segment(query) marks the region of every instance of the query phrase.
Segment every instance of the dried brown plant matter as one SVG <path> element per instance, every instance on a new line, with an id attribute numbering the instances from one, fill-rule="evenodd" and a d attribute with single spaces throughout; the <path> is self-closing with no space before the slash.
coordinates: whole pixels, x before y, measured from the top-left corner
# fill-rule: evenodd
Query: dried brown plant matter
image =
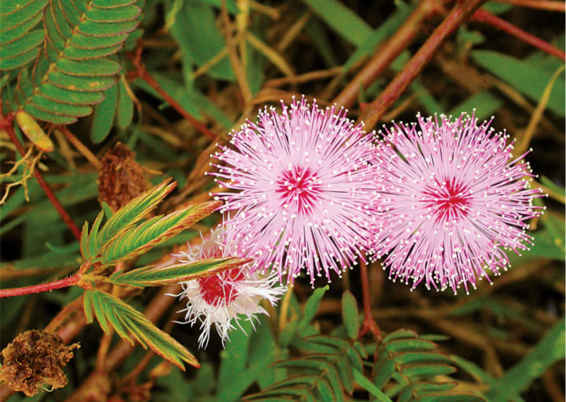
<path id="1" fill-rule="evenodd" d="M 68 383 L 63 368 L 73 358 L 73 350 L 79 348 L 80 344 L 65 345 L 60 337 L 45 331 L 35 330 L 28 330 L 18 335 L 2 352 L 3 363 L 0 369 L 0 380 L 6 383 L 11 389 L 24 392 L 28 396 L 32 396 L 48 387 L 54 389 L 63 387 Z"/>

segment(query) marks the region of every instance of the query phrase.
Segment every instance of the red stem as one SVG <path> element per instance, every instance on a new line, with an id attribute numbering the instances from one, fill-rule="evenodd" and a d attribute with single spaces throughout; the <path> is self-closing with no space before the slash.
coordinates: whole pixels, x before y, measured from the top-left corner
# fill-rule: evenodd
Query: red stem
<path id="1" fill-rule="evenodd" d="M 163 99 L 168 103 L 200 132 L 208 137 L 212 140 L 216 140 L 217 136 L 212 132 L 208 128 L 189 113 L 161 87 L 159 83 L 148 73 L 141 61 L 141 52 L 142 48 L 140 47 L 135 55 L 130 54 L 129 57 L 136 68 L 138 77 L 142 79 L 157 92 L 158 92 Z"/>
<path id="2" fill-rule="evenodd" d="M 67 225 L 77 240 L 80 240 L 81 236 L 81 232 L 64 208 L 40 173 L 38 169 L 34 169 L 33 174 L 40 186 L 63 220 Z M 19 141 L 16 136 L 12 126 L 12 116 L 10 115 L 7 117 L 0 116 L 0 127 L 5 129 L 16 148 L 22 157 L 25 155 L 25 150 L 23 146 Z"/>
<path id="3" fill-rule="evenodd" d="M 365 262 L 361 261 L 360 264 L 361 277 L 362 291 L 364 314 L 364 319 L 361 330 L 360 329 L 359 337 L 364 336 L 368 331 L 372 333 L 377 341 L 380 341 L 382 338 L 381 332 L 377 324 L 373 318 L 371 306 L 371 300 L 369 290 L 369 281 L 368 277 L 367 266 Z"/>
<path id="4" fill-rule="evenodd" d="M 26 295 L 40 293 L 53 290 L 72 286 L 78 283 L 80 279 L 80 275 L 76 274 L 66 278 L 51 282 L 23 287 L 15 288 L 4 289 L 0 289 L 0 298 L 4 298 L 9 297 Z"/>
<path id="5" fill-rule="evenodd" d="M 367 111 L 361 119 L 365 122 L 365 126 L 367 130 L 371 130 L 387 110 L 401 95 L 422 70 L 426 64 L 430 61 L 434 54 L 447 37 L 455 30 L 479 7 L 487 0 L 460 0 L 456 4 L 441 24 L 437 27 L 429 38 L 409 61 L 403 69 L 378 97 L 371 103 L 367 106 Z"/>
<path id="6" fill-rule="evenodd" d="M 472 20 L 488 24 L 509 34 L 514 36 L 523 41 L 539 49 L 564 61 L 566 61 L 566 53 L 547 42 L 527 32 L 504 20 L 482 9 L 478 9 L 472 16 Z"/>

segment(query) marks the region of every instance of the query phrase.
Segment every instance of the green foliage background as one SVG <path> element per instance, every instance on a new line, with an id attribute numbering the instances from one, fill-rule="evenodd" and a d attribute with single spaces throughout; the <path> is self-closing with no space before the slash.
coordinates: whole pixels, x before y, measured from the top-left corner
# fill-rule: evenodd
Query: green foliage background
<path id="1" fill-rule="evenodd" d="M 144 47 L 141 59 L 149 73 L 180 106 L 225 141 L 227 132 L 266 103 L 300 93 L 316 96 L 321 103 L 331 101 L 415 10 L 416 1 L 303 0 L 261 2 L 229 0 L 224 3 L 242 38 L 250 34 L 275 52 L 276 57 L 250 40 L 242 39 L 238 45 L 253 102 L 245 109 L 238 78 L 229 56 L 220 0 L 81 1 L 7 0 L 0 2 L 0 77 L 2 116 L 22 109 L 38 120 L 55 144 L 55 151 L 44 155 L 38 167 L 75 222 L 94 222 L 99 210 L 96 168 L 53 130 L 66 125 L 99 158 L 119 140 L 131 147 L 141 165 L 154 171 L 153 185 L 174 177 L 178 190 L 158 208 L 159 220 L 129 225 L 116 247 L 103 247 L 112 237 L 89 238 L 95 246 L 88 252 L 69 236 L 68 230 L 33 177 L 13 189 L 0 211 L 3 262 L 0 266 L 1 287 L 15 287 L 44 282 L 72 274 L 83 261 L 100 257 L 106 265 L 128 257 L 139 267 L 148 265 L 218 222 L 214 215 L 178 235 L 176 225 L 193 212 L 173 213 L 174 208 L 193 197 L 205 199 L 212 185 L 203 175 L 213 143 L 177 114 L 148 81 L 136 76 L 133 61 L 140 37 Z M 564 394 L 564 75 L 562 71 L 552 86 L 544 113 L 531 142 L 533 153 L 528 157 L 550 197 L 544 201 L 548 211 L 534 225 L 535 246 L 521 256 L 512 255 L 512 270 L 469 296 L 426 293 L 389 282 L 377 265 L 370 268 L 373 314 L 386 336 L 382 342 L 357 337 L 362 318 L 359 273 L 353 270 L 327 288 L 312 289 L 300 281 L 275 312 L 254 324 L 242 323 L 243 331 L 234 331 L 224 351 L 216 339 L 205 352 L 196 349 L 197 328 L 169 325 L 180 305 L 171 306 L 158 323 L 198 358 L 202 367 L 184 372 L 154 354 L 132 383 L 120 383 L 144 357 L 146 352 L 138 346 L 108 375 L 114 379 L 109 394 L 127 400 L 183 401 L 188 400 L 311 400 L 530 401 L 555 400 Z M 475 109 L 479 118 L 495 117 L 495 126 L 521 138 L 545 89 L 563 62 L 489 26 L 471 22 L 461 26 L 393 107 L 395 119 L 413 120 L 415 113 L 458 113 Z M 9 400 L 60 401 L 72 396 L 92 373 L 106 316 L 123 310 L 133 321 L 132 327 L 115 328 L 114 343 L 135 333 L 137 322 L 154 332 L 141 313 L 157 292 L 149 288 L 128 298 L 127 305 L 95 290 L 86 293 L 87 316 L 101 324 L 86 327 L 77 338 L 82 347 L 67 367 L 69 386 L 50 393 L 45 391 L 29 399 L 15 394 Z M 84 292 L 73 288 L 44 294 L 0 299 L 0 331 L 2 347 L 25 328 L 43 328 L 58 311 Z M 483 8 L 564 50 L 564 15 L 489 1 Z M 350 117 L 357 118 L 363 105 L 379 95 L 441 21 L 440 15 L 423 24 L 416 38 L 369 87 L 359 89 Z M 140 270 L 110 277 L 111 283 L 150 286 L 220 266 L 218 260 L 211 265 L 183 268 L 167 277 Z M 4 173 L 20 158 L 1 131 L 0 156 Z M 321 70 L 335 72 L 294 84 L 275 82 L 289 72 L 299 75 Z M 13 174 L 0 176 L 5 186 L 26 178 L 25 162 Z M 192 358 L 175 346 L 168 356 L 179 365 Z M 285 47 L 280 44 L 294 28 L 299 31 Z M 17 126 L 18 140 L 31 144 Z"/>

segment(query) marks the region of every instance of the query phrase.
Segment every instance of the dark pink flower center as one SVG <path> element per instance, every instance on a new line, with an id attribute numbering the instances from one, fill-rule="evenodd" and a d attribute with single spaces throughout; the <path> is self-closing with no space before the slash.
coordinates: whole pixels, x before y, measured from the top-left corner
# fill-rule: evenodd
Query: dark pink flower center
<path id="1" fill-rule="evenodd" d="M 280 196 L 283 204 L 294 205 L 298 214 L 307 214 L 312 208 L 314 204 L 319 198 L 322 189 L 319 183 L 318 176 L 308 168 L 304 168 L 297 166 L 283 172 L 277 183 L 276 191 Z"/>
<path id="2" fill-rule="evenodd" d="M 238 295 L 238 293 L 233 283 L 244 279 L 244 275 L 240 269 L 234 269 L 222 274 L 214 274 L 203 278 L 197 279 L 200 287 L 200 293 L 207 304 L 217 306 L 223 302 L 227 304 L 235 300 Z"/>
<path id="3" fill-rule="evenodd" d="M 470 196 L 465 185 L 459 183 L 453 178 L 449 180 L 447 178 L 442 182 L 437 179 L 434 180 L 434 184 L 425 186 L 424 195 L 427 197 L 423 199 L 426 207 L 431 209 L 436 218 L 436 222 L 451 221 L 458 220 L 464 217 L 468 214 L 468 208 L 470 204 Z"/>

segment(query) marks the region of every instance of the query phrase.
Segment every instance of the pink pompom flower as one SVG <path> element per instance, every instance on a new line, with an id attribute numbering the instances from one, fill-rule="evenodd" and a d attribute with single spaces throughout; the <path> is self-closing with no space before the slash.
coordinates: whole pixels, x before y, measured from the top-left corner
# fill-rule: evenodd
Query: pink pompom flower
<path id="1" fill-rule="evenodd" d="M 527 234 L 528 220 L 541 214 L 542 208 L 533 205 L 533 199 L 542 196 L 540 191 L 529 187 L 528 178 L 533 176 L 524 155 L 513 157 L 513 146 L 507 133 L 495 133 L 490 120 L 479 123 L 475 117 L 463 114 L 456 118 L 443 116 L 424 118 L 418 115 L 418 124 L 394 123 L 378 146 L 377 161 L 380 170 L 377 180 L 381 189 L 375 205 L 381 217 L 377 226 L 374 247 L 377 256 L 386 255 L 383 265 L 389 269 L 389 278 L 407 283 L 412 280 L 412 290 L 423 281 L 428 289 L 444 290 L 449 287 L 455 293 L 462 285 L 468 294 L 470 284 L 475 290 L 477 280 L 485 278 L 491 283 L 487 271 L 497 276 L 510 265 L 505 250 L 513 250 L 516 254 L 532 245 L 532 237 Z"/>
<path id="2" fill-rule="evenodd" d="M 281 280 L 285 277 L 290 283 L 305 268 L 313 284 L 315 276 L 325 276 L 330 282 L 330 271 L 340 274 L 364 255 L 371 232 L 371 202 L 375 194 L 374 167 L 371 163 L 375 150 L 370 135 L 366 135 L 361 124 L 356 125 L 346 117 L 346 110 L 333 107 L 322 109 L 314 103 L 310 106 L 303 96 L 300 101 L 295 100 L 289 105 L 282 104 L 282 110 L 279 114 L 274 107 L 267 108 L 259 113 L 257 123 L 247 122 L 237 131 L 233 132 L 229 146 L 224 147 L 214 156 L 221 163 L 212 163 L 218 170 L 211 175 L 217 176 L 215 180 L 233 192 L 217 193 L 215 198 L 225 200 L 222 212 L 231 211 L 229 222 L 235 230 L 242 253 L 255 259 L 254 269 L 260 267 L 278 272 Z"/>
<path id="3" fill-rule="evenodd" d="M 193 325 L 200 322 L 201 333 L 198 339 L 199 345 L 202 349 L 208 344 L 211 329 L 214 325 L 224 345 L 229 336 L 229 332 L 236 326 L 240 327 L 239 320 L 244 319 L 249 321 L 253 324 L 259 314 L 269 314 L 259 303 L 264 299 L 274 307 L 280 298 L 286 291 L 286 287 L 278 285 L 278 278 L 276 274 L 266 276 L 258 272 L 252 273 L 245 264 L 238 268 L 228 270 L 198 279 L 182 282 L 182 291 L 177 295 L 181 300 L 186 299 L 187 306 L 179 312 L 185 313 L 185 320 L 179 323 L 186 323 Z M 175 263 L 188 263 L 204 259 L 237 256 L 236 251 L 225 228 L 215 229 L 197 248 L 189 246 L 188 250 L 173 255 Z"/>

